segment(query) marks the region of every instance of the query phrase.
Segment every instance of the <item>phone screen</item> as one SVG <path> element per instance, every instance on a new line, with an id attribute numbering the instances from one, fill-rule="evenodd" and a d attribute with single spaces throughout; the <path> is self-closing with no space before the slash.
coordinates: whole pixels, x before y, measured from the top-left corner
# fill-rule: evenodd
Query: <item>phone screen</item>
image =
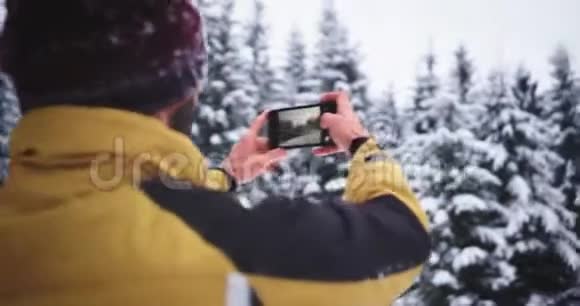
<path id="1" fill-rule="evenodd" d="M 270 123 L 269 134 L 270 142 L 274 147 L 289 148 L 323 146 L 331 144 L 328 132 L 320 127 L 320 119 L 323 113 L 331 111 L 334 107 L 329 103 L 277 110 L 270 113 Z"/>

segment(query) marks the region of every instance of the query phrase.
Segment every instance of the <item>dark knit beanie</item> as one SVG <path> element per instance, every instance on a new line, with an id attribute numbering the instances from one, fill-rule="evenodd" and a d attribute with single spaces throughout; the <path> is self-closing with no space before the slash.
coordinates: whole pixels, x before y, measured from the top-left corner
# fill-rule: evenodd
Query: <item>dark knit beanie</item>
<path id="1" fill-rule="evenodd" d="M 7 18 L 0 45 L 0 65 L 13 79 L 24 107 L 29 108 L 57 104 L 72 104 L 106 106 L 128 109 L 142 109 L 158 110 L 168 103 L 188 97 L 205 75 L 207 55 L 200 13 L 191 0 L 6 0 Z"/>

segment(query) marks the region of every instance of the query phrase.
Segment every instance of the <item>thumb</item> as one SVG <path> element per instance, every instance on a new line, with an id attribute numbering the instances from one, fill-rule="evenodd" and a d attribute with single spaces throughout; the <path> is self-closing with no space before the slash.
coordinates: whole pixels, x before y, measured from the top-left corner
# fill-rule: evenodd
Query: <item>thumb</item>
<path id="1" fill-rule="evenodd" d="M 339 115 L 331 113 L 324 113 L 321 118 L 321 127 L 324 129 L 328 129 L 333 126 L 339 125 L 342 118 L 340 115 Z"/>

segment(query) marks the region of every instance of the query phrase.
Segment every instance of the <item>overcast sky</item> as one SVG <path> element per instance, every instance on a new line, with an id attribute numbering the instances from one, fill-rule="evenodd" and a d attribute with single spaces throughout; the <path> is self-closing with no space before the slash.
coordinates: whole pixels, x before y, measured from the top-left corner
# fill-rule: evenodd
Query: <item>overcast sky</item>
<path id="1" fill-rule="evenodd" d="M 511 70 L 519 64 L 524 64 L 546 83 L 549 69 L 548 58 L 558 44 L 564 44 L 573 56 L 576 70 L 580 67 L 580 0 L 335 0 L 340 17 L 350 29 L 352 39 L 360 44 L 365 57 L 363 65 L 371 80 L 374 94 L 379 93 L 392 82 L 399 94 L 408 95 L 413 84 L 419 60 L 428 49 L 431 41 L 440 62 L 439 73 L 447 77 L 453 50 L 461 43 L 465 43 L 474 59 L 478 69 L 478 77 L 483 78 L 490 69 L 501 66 Z M 323 0 L 264 0 L 267 7 L 267 19 L 270 25 L 274 59 L 278 62 L 283 58 L 288 34 L 293 26 L 300 27 L 312 47 L 317 37 L 318 23 Z M 253 0 L 236 0 L 241 18 L 248 15 Z"/>

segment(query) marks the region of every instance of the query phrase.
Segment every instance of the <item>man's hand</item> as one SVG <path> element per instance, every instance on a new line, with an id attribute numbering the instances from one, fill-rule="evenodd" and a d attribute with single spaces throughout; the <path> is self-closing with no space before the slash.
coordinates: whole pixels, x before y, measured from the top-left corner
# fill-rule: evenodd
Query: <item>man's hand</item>
<path id="1" fill-rule="evenodd" d="M 369 137 L 369 133 L 363 126 L 353 109 L 348 96 L 346 92 L 331 92 L 323 95 L 321 99 L 322 103 L 336 101 L 337 105 L 337 114 L 327 113 L 323 114 L 321 121 L 321 128 L 328 129 L 331 137 L 335 144 L 333 147 L 323 147 L 314 149 L 313 153 L 318 156 L 324 156 L 344 152 L 348 152 L 353 140 L 363 137 Z"/>
<path id="2" fill-rule="evenodd" d="M 267 123 L 268 117 L 268 113 L 264 112 L 253 122 L 247 133 L 233 148 L 228 158 L 224 161 L 223 166 L 226 172 L 236 179 L 237 183 L 241 184 L 248 183 L 266 172 L 274 165 L 285 159 L 288 153 L 282 149 L 269 150 L 268 139 L 263 137 L 258 136 L 261 129 Z"/>

